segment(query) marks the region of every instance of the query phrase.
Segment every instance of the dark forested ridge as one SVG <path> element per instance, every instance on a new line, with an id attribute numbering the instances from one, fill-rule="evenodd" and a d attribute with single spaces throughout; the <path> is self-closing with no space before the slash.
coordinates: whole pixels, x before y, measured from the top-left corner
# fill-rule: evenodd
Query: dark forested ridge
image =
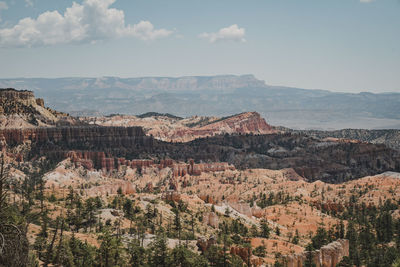
<path id="1" fill-rule="evenodd" d="M 384 144 L 389 147 L 395 149 L 400 150 L 400 130 L 392 129 L 373 130 L 361 129 L 345 129 L 333 131 L 322 131 L 312 130 L 296 131 L 288 129 L 285 129 L 285 131 L 295 132 L 302 133 L 319 138 L 325 138 L 329 137 L 349 139 L 359 140 L 361 141 L 378 144 Z"/>
<path id="2" fill-rule="evenodd" d="M 185 161 L 192 158 L 197 162 L 202 161 L 209 162 L 228 162 L 240 169 L 253 168 L 279 169 L 292 168 L 299 174 L 311 181 L 319 179 L 331 183 L 336 183 L 389 171 L 400 171 L 400 152 L 379 144 L 335 142 L 327 142 L 300 134 L 289 133 L 281 134 L 253 135 L 223 135 L 199 139 L 186 143 L 171 143 L 160 141 L 144 135 L 139 127 L 128 128 L 118 127 L 66 127 L 62 128 L 44 128 L 21 130 L 0 130 L 1 135 L 5 136 L 7 144 L 17 146 L 25 141 L 18 137 L 25 135 L 34 142 L 28 154 L 30 158 L 40 154 L 61 160 L 70 150 L 89 151 L 102 151 L 113 157 L 123 157 L 127 159 L 163 159 L 168 158 Z M 38 130 L 38 134 L 33 133 Z"/>

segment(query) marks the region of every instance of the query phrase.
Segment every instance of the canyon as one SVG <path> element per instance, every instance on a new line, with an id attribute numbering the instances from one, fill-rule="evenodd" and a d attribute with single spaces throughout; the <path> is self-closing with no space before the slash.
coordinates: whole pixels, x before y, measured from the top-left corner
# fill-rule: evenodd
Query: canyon
<path id="1" fill-rule="evenodd" d="M 400 217 L 396 204 L 400 199 L 400 152 L 394 147 L 360 138 L 351 138 L 302 132 L 271 126 L 258 112 L 246 112 L 224 117 L 195 116 L 183 118 L 167 114 L 151 113 L 138 116 L 122 115 L 77 118 L 46 108 L 42 99 L 36 99 L 32 91 L 0 90 L 1 113 L 5 122 L 0 129 L 0 149 L 9 169 L 10 197 L 16 204 L 26 198 L 24 186 L 31 183 L 36 196 L 31 201 L 38 210 L 46 210 L 46 216 L 30 224 L 28 231 L 28 241 L 36 246 L 41 237 L 39 224 L 49 219 L 49 226 L 57 236 L 57 227 L 61 227 L 65 236 L 76 238 L 100 250 L 105 228 L 113 232 L 113 237 L 121 237 L 121 246 L 129 248 L 136 239 L 142 249 L 151 249 L 159 228 L 167 234 L 167 246 L 173 249 L 184 243 L 188 250 L 205 257 L 217 249 L 219 254 L 255 266 L 270 266 L 281 263 L 289 267 L 302 267 L 309 257 L 317 267 L 332 267 L 350 257 L 353 242 L 343 233 L 354 220 L 348 215 L 361 209 L 365 213 L 390 208 L 390 217 L 397 221 Z M 322 230 L 326 233 L 325 241 L 310 252 L 306 248 Z"/>
<path id="2" fill-rule="evenodd" d="M 23 158 L 28 161 L 34 156 L 41 155 L 50 156 L 55 159 L 62 159 L 70 151 L 78 151 L 83 153 L 88 151 L 103 152 L 107 155 L 108 161 L 113 162 L 112 158 L 123 158 L 128 160 L 141 159 L 172 159 L 176 161 L 187 161 L 192 158 L 196 163 L 207 162 L 226 162 L 242 169 L 249 168 L 262 168 L 275 169 L 292 168 L 300 175 L 311 181 L 318 179 L 335 183 L 341 182 L 387 171 L 400 171 L 400 153 L 383 145 L 364 143 L 343 142 L 318 140 L 307 136 L 288 133 L 280 134 L 252 135 L 222 135 L 198 139 L 186 143 L 164 142 L 145 135 L 141 127 L 117 127 L 83 126 L 81 127 L 71 127 L 16 129 L 0 129 L 0 137 L 2 148 L 11 147 L 17 147 L 29 141 L 32 147 L 23 153 Z M 95 162 L 94 167 L 100 167 Z"/>

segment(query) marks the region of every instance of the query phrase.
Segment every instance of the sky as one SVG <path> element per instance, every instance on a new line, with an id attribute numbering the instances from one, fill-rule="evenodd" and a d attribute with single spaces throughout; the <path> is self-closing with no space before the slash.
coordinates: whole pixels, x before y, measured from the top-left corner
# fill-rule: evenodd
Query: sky
<path id="1" fill-rule="evenodd" d="M 129 77 L 158 76 L 192 76 L 234 74 L 253 74 L 259 79 L 265 80 L 266 84 L 346 92 L 400 92 L 400 0 L 200 0 L 14 0 L 0 0 L 0 78 L 31 77 L 97 77 L 106 76 Z"/>

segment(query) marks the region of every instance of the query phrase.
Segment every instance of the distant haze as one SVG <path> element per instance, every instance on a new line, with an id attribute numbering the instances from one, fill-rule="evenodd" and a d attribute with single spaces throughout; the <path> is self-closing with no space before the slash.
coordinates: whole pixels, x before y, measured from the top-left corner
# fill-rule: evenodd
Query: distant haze
<path id="1" fill-rule="evenodd" d="M 258 111 L 271 125 L 278 125 L 298 129 L 326 129 L 361 128 L 369 129 L 388 128 L 400 129 L 400 93 L 384 93 L 380 94 L 366 93 L 340 93 L 323 90 L 309 90 L 298 88 L 271 86 L 251 75 L 236 76 L 232 75 L 223 75 L 219 76 L 199 76 L 174 78 L 164 77 L 129 78 L 106 77 L 96 78 L 58 78 L 52 79 L 36 78 L 0 79 L 0 88 L 12 87 L 18 89 L 26 89 L 34 91 L 36 96 L 44 98 L 46 105 L 57 110 L 68 112 L 74 115 L 106 115 L 115 113 L 126 114 L 139 114 L 147 112 L 169 113 L 183 117 L 195 115 L 206 115 L 225 116 L 247 111 Z"/>

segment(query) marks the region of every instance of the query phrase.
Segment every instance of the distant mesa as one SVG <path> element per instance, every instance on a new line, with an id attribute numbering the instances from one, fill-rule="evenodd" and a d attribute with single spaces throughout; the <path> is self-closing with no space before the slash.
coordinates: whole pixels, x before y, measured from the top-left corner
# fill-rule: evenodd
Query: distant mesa
<path id="1" fill-rule="evenodd" d="M 371 129 L 400 129 L 400 93 L 346 93 L 332 92 L 325 90 L 313 90 L 269 85 L 251 75 L 221 75 L 217 76 L 155 77 L 121 78 L 117 77 L 81 78 L 54 78 L 50 79 L 34 78 L 0 79 L 0 87 L 27 88 L 32 89 L 37 97 L 41 97 L 49 104 L 52 109 L 64 111 L 75 116 L 95 116 L 113 114 L 125 114 L 132 115 L 153 112 L 164 114 L 173 114 L 178 117 L 203 116 L 212 116 L 221 117 L 246 111 L 255 110 L 273 125 L 279 125 L 295 129 L 311 129 L 332 130 L 348 128 Z"/>

